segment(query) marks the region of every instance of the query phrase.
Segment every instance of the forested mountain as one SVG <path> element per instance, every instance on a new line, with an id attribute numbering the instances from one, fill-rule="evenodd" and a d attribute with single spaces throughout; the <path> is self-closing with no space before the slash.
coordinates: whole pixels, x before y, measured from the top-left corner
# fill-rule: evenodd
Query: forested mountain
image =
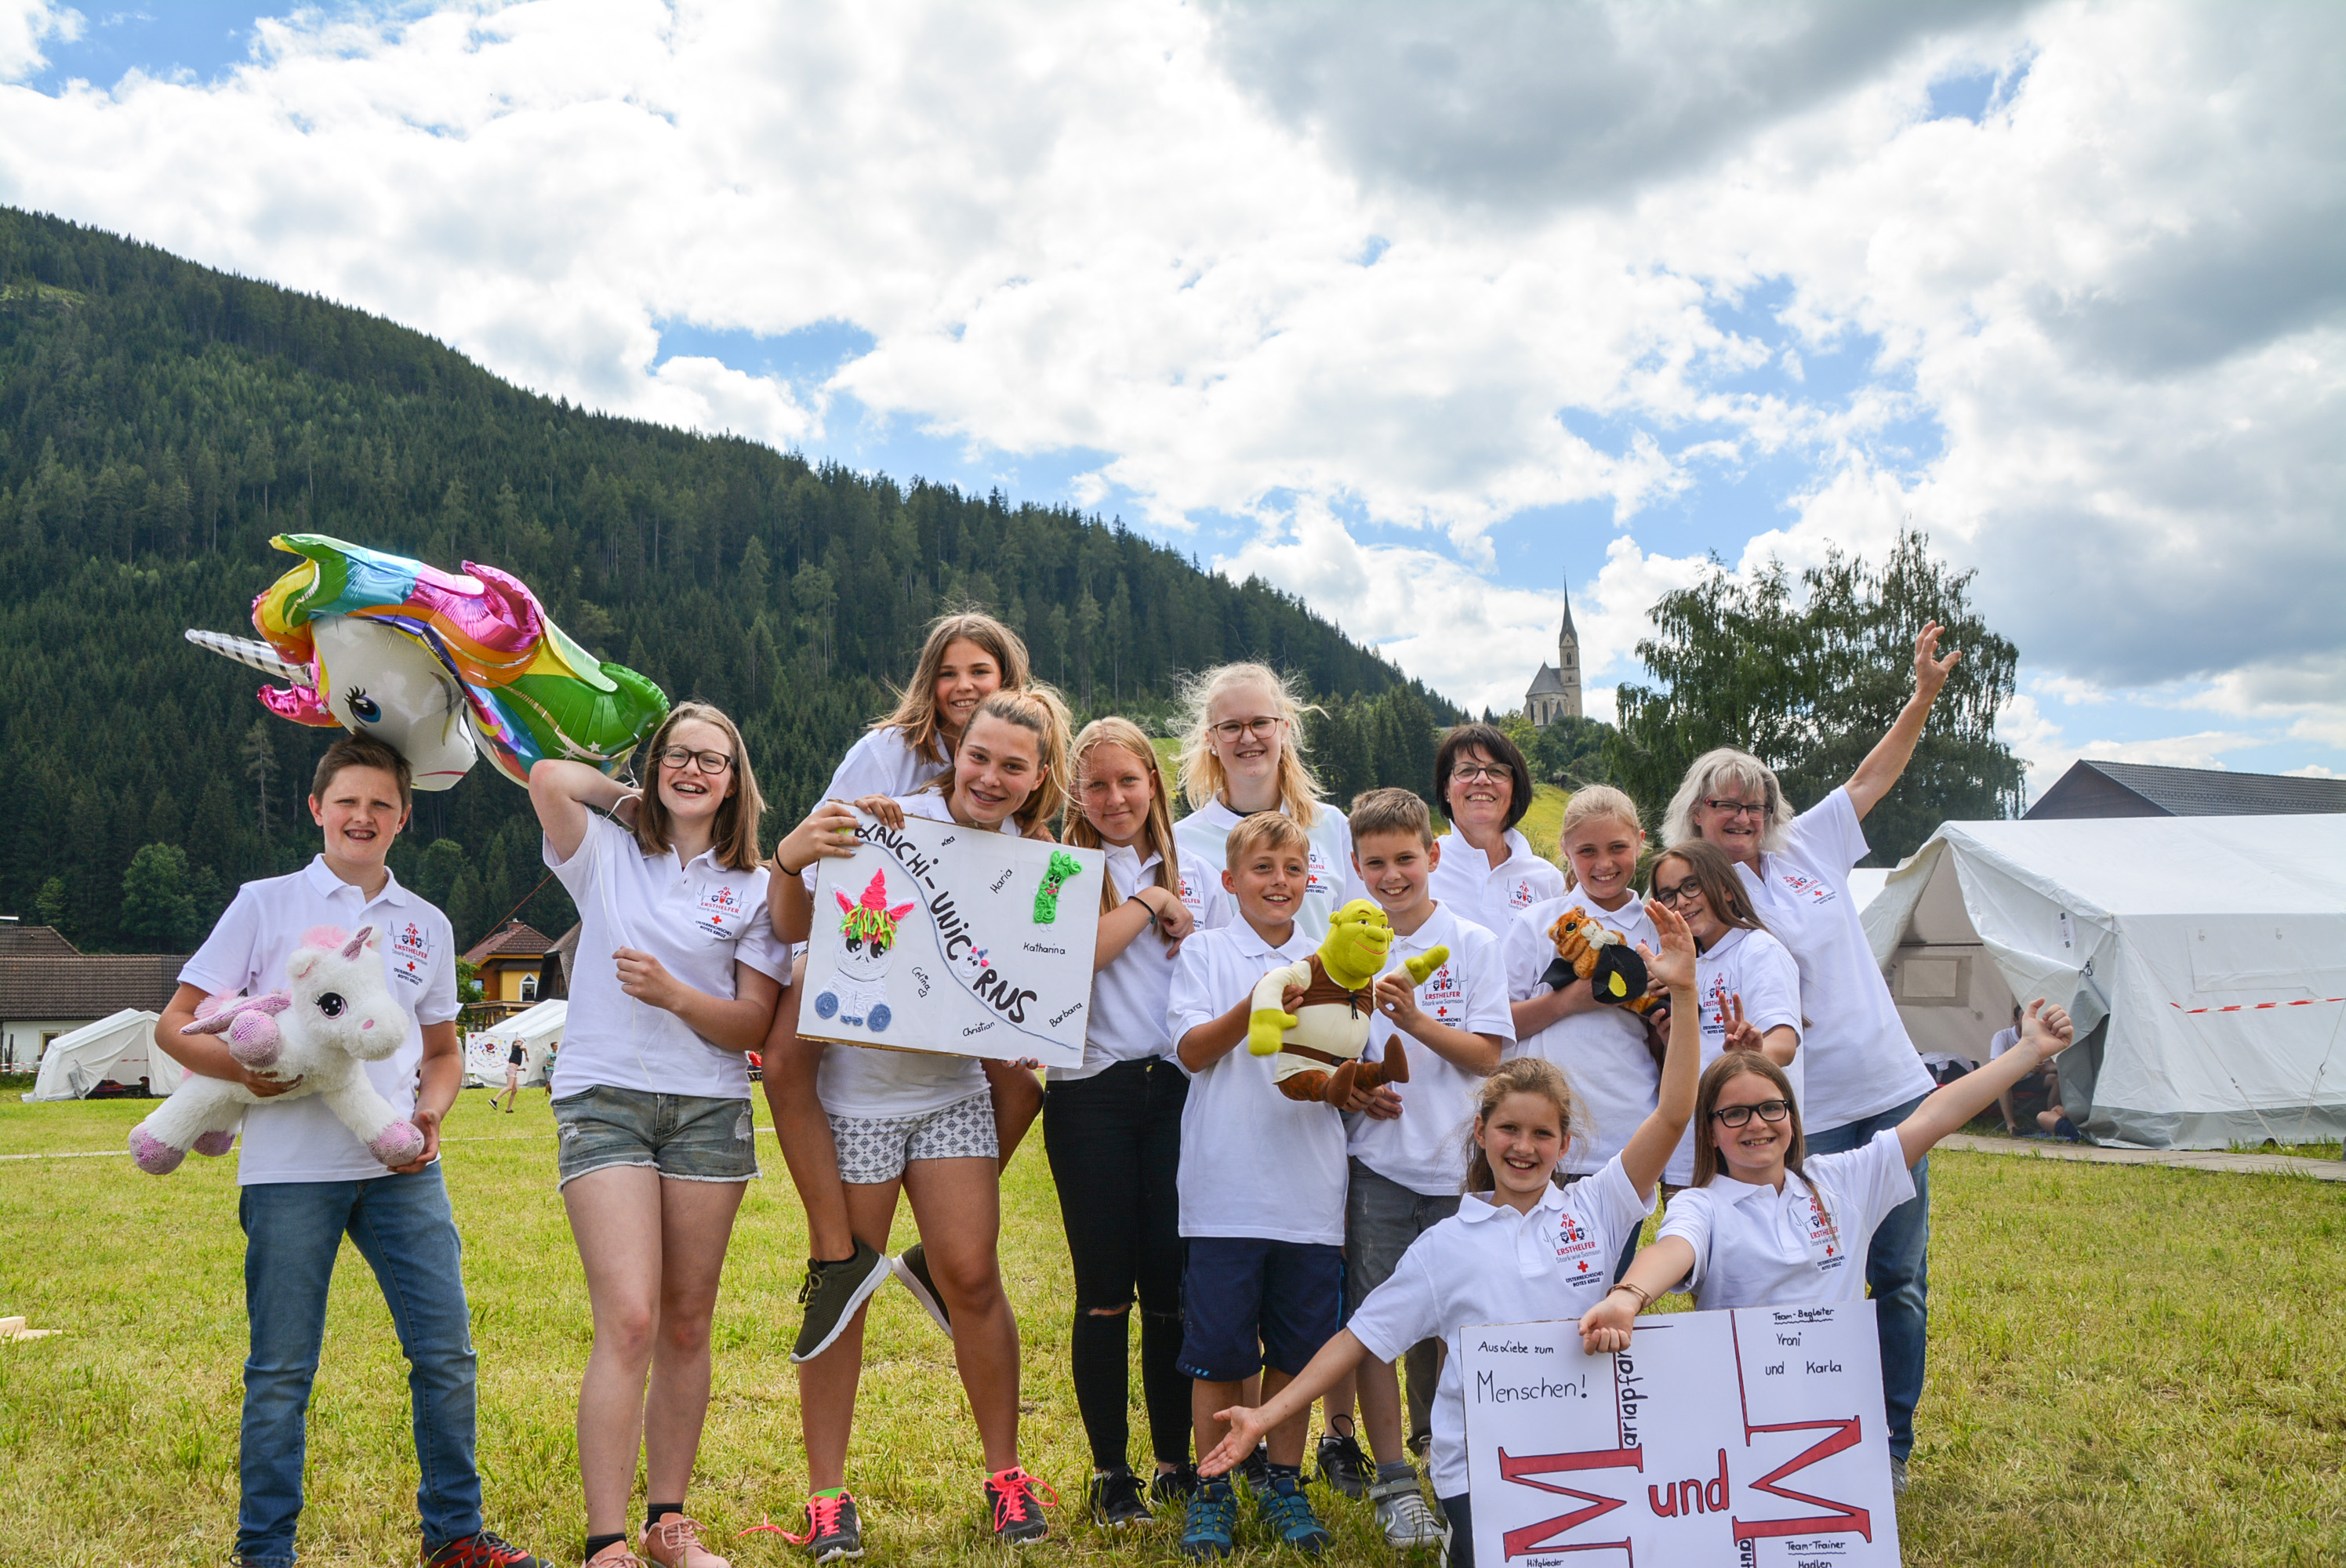
<path id="1" fill-rule="evenodd" d="M 1381 782 L 1428 787 L 1435 724 L 1457 718 L 1446 704 L 1279 591 L 1206 575 L 1178 553 L 1094 517 L 821 465 L 756 444 L 598 415 L 512 387 L 421 333 L 331 302 L 196 266 L 152 248 L 44 217 L 0 209 L 0 911 L 53 921 L 87 949 L 184 950 L 242 880 L 301 864 L 317 841 L 301 806 L 313 762 L 332 734 L 267 718 L 252 698 L 258 676 L 183 642 L 186 626 L 246 633 L 250 600 L 295 560 L 268 547 L 272 534 L 314 530 L 453 568 L 472 558 L 517 574 L 576 639 L 653 677 L 675 698 L 706 697 L 740 719 L 770 801 L 768 836 L 809 806 L 841 754 L 908 671 L 921 625 L 942 606 L 967 598 L 991 606 L 1025 634 L 1038 667 L 1081 710 L 1162 718 L 1179 672 L 1250 656 L 1302 673 L 1328 709 L 1311 739 L 1335 798 Z M 525 794 L 482 766 L 451 792 L 424 796 L 393 866 L 448 910 L 467 942 L 512 908 L 551 934 L 572 919 L 558 884 L 546 883 Z"/>

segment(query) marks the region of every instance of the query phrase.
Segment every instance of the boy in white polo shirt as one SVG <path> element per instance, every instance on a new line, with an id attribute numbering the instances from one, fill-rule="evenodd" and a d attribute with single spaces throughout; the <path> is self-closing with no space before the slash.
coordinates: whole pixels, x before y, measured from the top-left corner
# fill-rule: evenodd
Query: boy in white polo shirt
<path id="1" fill-rule="evenodd" d="M 425 1135 L 424 1151 L 413 1163 L 386 1171 L 317 1095 L 260 1104 L 246 1112 L 241 1132 L 240 1219 L 248 1238 L 244 1283 L 250 1335 L 240 1449 L 240 1501 L 235 1557 L 246 1568 L 291 1568 L 301 1498 L 306 1411 L 320 1358 L 329 1285 L 342 1237 L 349 1236 L 377 1276 L 407 1360 L 421 1481 L 417 1492 L 425 1568 L 536 1568 L 536 1558 L 482 1528 L 480 1479 L 474 1463 L 476 1365 L 461 1274 L 461 1247 L 437 1160 L 440 1125 L 461 1086 L 454 945 L 447 917 L 393 879 L 384 858 L 410 815 L 409 766 L 380 739 L 347 735 L 329 747 L 315 772 L 309 807 L 323 832 L 323 852 L 298 873 L 244 884 L 200 949 L 182 969 L 178 992 L 156 1026 L 156 1041 L 186 1069 L 274 1096 L 291 1086 L 247 1073 L 219 1036 L 180 1033 L 209 994 L 268 993 L 285 984 L 284 962 L 312 927 L 378 928 L 391 988 L 415 1024 L 398 1053 L 366 1068 L 374 1087 Z"/>
<path id="2" fill-rule="evenodd" d="M 1432 898 L 1430 881 L 1440 860 L 1425 802 L 1409 790 L 1386 788 L 1356 798 L 1349 816 L 1355 869 L 1395 932 L 1384 974 L 1375 986 L 1377 1017 L 1368 1049 L 1379 1059 L 1399 1050 L 1410 1059 L 1407 1081 L 1374 1091 L 1366 1113 L 1350 1119 L 1345 1295 L 1352 1310 L 1390 1277 L 1413 1241 L 1457 1211 L 1467 1168 L 1465 1130 L 1473 1119 L 1478 1086 L 1515 1041 L 1505 979 L 1495 936 Z M 1400 1382 L 1393 1363 L 1371 1359 L 1360 1367 L 1357 1395 L 1377 1462 L 1375 1481 L 1366 1489 L 1388 1543 L 1400 1550 L 1438 1543 L 1443 1530 L 1423 1501 L 1408 1452 L 1425 1441 L 1440 1364 L 1439 1340 L 1428 1339 L 1407 1352 L 1411 1446 L 1403 1445 Z M 1441 946 L 1450 954 L 1419 988 L 1411 985 L 1402 964 Z M 1351 1403 L 1341 1385 L 1329 1400 L 1340 1410 Z M 1327 1471 L 1331 1436 L 1322 1436 L 1321 1469 Z"/>
<path id="3" fill-rule="evenodd" d="M 1255 987 L 1270 970 L 1305 958 L 1316 946 L 1296 923 L 1311 872 L 1311 841 L 1300 825 L 1273 810 L 1239 820 L 1226 837 L 1223 889 L 1237 905 L 1238 919 L 1185 941 L 1171 983 L 1168 1020 L 1178 1065 L 1191 1079 L 1182 1119 L 1178 1173 L 1179 1230 L 1186 1242 L 1183 1341 L 1177 1367 L 1193 1380 L 1192 1412 L 1198 1453 L 1209 1452 L 1224 1433 L 1216 1412 L 1239 1402 L 1245 1381 L 1261 1369 L 1264 1393 L 1272 1395 L 1303 1368 L 1341 1325 L 1345 1176 L 1344 1130 L 1340 1114 L 1326 1103 L 1289 1100 L 1273 1087 L 1272 1057 L 1243 1050 Z M 1257 1499 L 1259 1516 L 1280 1542 L 1311 1554 L 1331 1540 L 1300 1490 L 1308 1410 L 1270 1433 L 1268 1486 Z M 1236 1495 L 1227 1475 L 1201 1485 L 1189 1500 L 1180 1545 L 1185 1556 L 1225 1557 L 1235 1549 Z"/>

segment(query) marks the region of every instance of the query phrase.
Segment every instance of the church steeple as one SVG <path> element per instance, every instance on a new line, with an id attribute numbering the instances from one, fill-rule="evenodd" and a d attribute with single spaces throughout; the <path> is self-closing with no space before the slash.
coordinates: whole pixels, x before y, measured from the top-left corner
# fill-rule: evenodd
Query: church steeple
<path id="1" fill-rule="evenodd" d="M 1564 612 L 1558 636 L 1558 661 L 1556 667 L 1542 666 L 1526 692 L 1524 713 L 1535 726 L 1544 728 L 1563 718 L 1582 718 L 1582 687 L 1576 631 L 1572 619 L 1567 580 L 1566 586 Z"/>

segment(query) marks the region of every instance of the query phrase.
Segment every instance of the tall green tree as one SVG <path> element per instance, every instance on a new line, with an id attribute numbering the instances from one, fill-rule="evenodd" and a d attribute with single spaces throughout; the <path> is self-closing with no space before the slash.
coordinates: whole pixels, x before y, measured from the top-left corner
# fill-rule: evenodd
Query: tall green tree
<path id="1" fill-rule="evenodd" d="M 1716 746 L 1741 747 L 1775 769 L 1791 802 L 1806 809 L 1846 779 L 1887 730 L 1912 690 L 1913 639 L 1933 620 L 1944 629 L 1940 648 L 1963 650 L 1900 784 L 1876 806 L 1865 823 L 1875 865 L 1895 865 L 1943 820 L 1996 818 L 2017 812 L 2022 765 L 1994 732 L 1995 718 L 2013 696 L 2016 650 L 1979 618 L 1968 601 L 1972 573 L 1956 574 L 1929 554 L 1927 535 L 1907 528 L 1879 569 L 1837 552 L 1793 582 L 1777 563 L 1748 582 L 1731 575 L 1715 557 L 1705 579 L 1665 596 L 1651 614 L 1656 634 L 1636 649 L 1656 684 L 1623 683 L 1616 694 L 1620 724 L 1604 751 L 1606 769 L 1656 820 L 1695 758 Z"/>
<path id="2" fill-rule="evenodd" d="M 138 850 L 124 875 L 121 932 L 131 943 L 146 945 L 149 951 L 174 953 L 191 952 L 197 939 L 198 901 L 191 887 L 188 857 L 178 846 L 164 843 L 149 843 Z"/>

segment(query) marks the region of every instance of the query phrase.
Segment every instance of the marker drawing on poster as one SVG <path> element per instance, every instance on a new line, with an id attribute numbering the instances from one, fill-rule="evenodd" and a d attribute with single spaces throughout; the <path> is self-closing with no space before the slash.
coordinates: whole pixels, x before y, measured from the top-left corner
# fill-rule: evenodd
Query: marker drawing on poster
<path id="1" fill-rule="evenodd" d="M 856 854 L 820 861 L 800 1033 L 805 1037 L 843 1044 L 1011 1060 L 1032 1058 L 1046 1066 L 1080 1065 L 1088 1015 L 1103 860 L 1101 853 L 909 816 L 895 830 L 860 812 Z"/>
<path id="2" fill-rule="evenodd" d="M 1593 1357 L 1583 1352 L 1574 1321 L 1469 1328 L 1461 1335 L 1475 1560 L 1485 1568 L 1590 1568 L 1596 1564 L 1699 1563 L 1777 1568 L 1811 1563 L 1848 1568 L 1900 1563 L 1872 1302 L 1660 1315 L 1638 1319 L 1630 1351 Z"/>

